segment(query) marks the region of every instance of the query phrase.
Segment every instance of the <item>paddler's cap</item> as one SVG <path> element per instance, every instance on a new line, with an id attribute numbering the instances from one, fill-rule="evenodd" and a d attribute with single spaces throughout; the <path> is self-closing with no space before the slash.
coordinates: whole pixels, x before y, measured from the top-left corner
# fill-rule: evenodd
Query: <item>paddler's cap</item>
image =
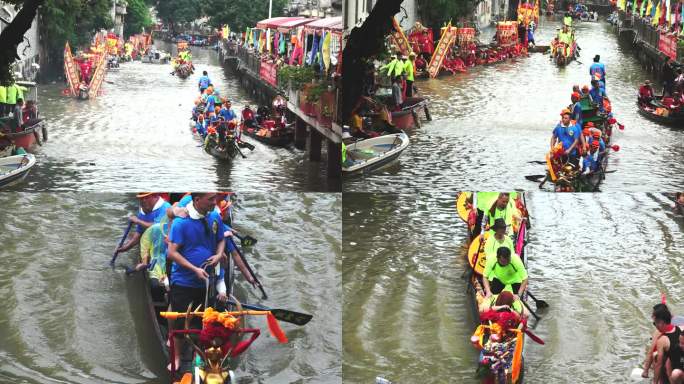
<path id="1" fill-rule="evenodd" d="M 588 85 L 584 85 L 582 88 L 582 90 L 585 94 L 586 93 L 589 91 L 589 87 Z"/>
<path id="2" fill-rule="evenodd" d="M 152 192 L 141 192 L 136 195 L 136 198 L 141 199 L 154 195 L 154 193 Z"/>
<path id="3" fill-rule="evenodd" d="M 580 94 L 577 92 L 573 92 L 571 96 L 571 99 L 574 100 L 579 100 L 580 98 Z"/>
<path id="4" fill-rule="evenodd" d="M 583 129 L 583 135 L 585 136 L 589 136 L 591 133 L 590 129 L 588 126 Z"/>
<path id="5" fill-rule="evenodd" d="M 592 133 L 592 137 L 596 138 L 600 138 L 601 136 L 601 132 L 599 131 L 593 131 Z"/>
<path id="6" fill-rule="evenodd" d="M 504 220 L 505 219 L 499 218 L 495 220 L 495 221 L 491 228 L 493 230 L 502 229 L 506 229 L 507 226 Z"/>
<path id="7" fill-rule="evenodd" d="M 587 124 L 586 122 L 586 127 L 593 127 L 595 126 L 593 122 L 588 122 Z"/>
<path id="8" fill-rule="evenodd" d="M 599 148 L 600 146 L 600 145 L 599 141 L 595 140 L 596 141 L 592 141 L 591 146 L 593 148 Z"/>
<path id="9" fill-rule="evenodd" d="M 567 115 L 571 115 L 571 111 L 570 110 L 566 108 L 561 111 L 560 115 L 563 116 L 567 114 Z"/>

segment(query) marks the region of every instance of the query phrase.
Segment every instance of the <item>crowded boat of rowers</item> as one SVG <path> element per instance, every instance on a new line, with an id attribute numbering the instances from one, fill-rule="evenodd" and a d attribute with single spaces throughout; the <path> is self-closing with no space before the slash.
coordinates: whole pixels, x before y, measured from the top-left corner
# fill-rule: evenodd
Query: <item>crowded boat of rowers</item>
<path id="1" fill-rule="evenodd" d="M 236 383 L 234 371 L 239 358 L 260 337 L 261 329 L 249 325 L 250 317 L 266 317 L 269 333 L 280 343 L 288 343 L 288 338 L 278 321 L 304 326 L 312 319 L 312 315 L 281 309 L 246 303 L 236 297 L 235 286 L 241 280 L 260 293 L 262 300 L 268 300 L 265 288 L 245 257 L 242 248 L 256 246 L 257 238 L 241 234 L 233 228 L 233 211 L 236 199 L 234 193 L 217 193 L 211 192 L 182 194 L 145 192 L 137 194 L 140 210 L 129 218 L 128 223 L 109 263 L 113 269 L 122 268 L 127 276 L 144 280 L 145 286 L 143 305 L 159 349 L 168 362 L 167 370 L 173 383 Z M 140 248 L 140 259 L 133 265 L 117 264 L 118 255 L 135 248 Z"/>
<path id="2" fill-rule="evenodd" d="M 525 334 L 536 343 L 545 343 L 527 327 L 530 316 L 539 321 L 538 311 L 548 307 L 548 303 L 533 296 L 529 291 L 529 281 L 525 248 L 528 241 L 529 216 L 525 202 L 524 194 L 515 192 L 510 193 L 488 192 L 462 192 L 457 197 L 456 206 L 459 217 L 467 224 L 470 242 L 466 254 L 466 269 L 463 275 L 467 284 L 467 292 L 472 298 L 474 318 L 478 320 L 478 324 L 471 338 L 471 343 L 479 352 L 477 363 L 476 376 L 483 383 L 515 384 L 523 382 L 525 366 L 524 362 Z M 536 312 L 528 303 L 529 299 L 535 302 Z"/>
<path id="3" fill-rule="evenodd" d="M 599 185 L 606 177 L 609 155 L 620 150 L 619 145 L 613 144 L 615 132 L 624 130 L 624 126 L 618 122 L 613 115 L 611 102 L 606 92 L 606 66 L 600 62 L 600 55 L 596 55 L 589 70 L 591 78 L 591 87 L 574 85 L 570 97 L 571 103 L 560 112 L 561 119 L 554 128 L 551 137 L 550 148 L 545 161 L 531 161 L 546 165 L 546 175 L 525 175 L 528 180 L 539 182 L 540 190 L 546 182 L 553 183 L 555 191 L 568 192 L 594 192 L 599 190 Z"/>

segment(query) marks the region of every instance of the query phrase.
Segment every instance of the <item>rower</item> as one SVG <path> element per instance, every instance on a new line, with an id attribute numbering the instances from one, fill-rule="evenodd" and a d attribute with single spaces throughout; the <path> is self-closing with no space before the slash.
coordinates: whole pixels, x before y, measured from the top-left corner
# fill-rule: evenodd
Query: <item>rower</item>
<path id="1" fill-rule="evenodd" d="M 481 313 L 490 310 L 498 312 L 511 312 L 516 314 L 521 318 L 527 318 L 528 314 L 520 299 L 515 299 L 514 295 L 510 290 L 505 290 L 497 295 L 493 295 L 488 299 L 483 299 L 478 309 Z"/>
<path id="2" fill-rule="evenodd" d="M 117 252 L 124 252 L 135 246 L 139 243 L 141 237 L 145 230 L 155 223 L 159 223 L 167 215 L 167 209 L 171 208 L 171 205 L 160 196 L 158 194 L 150 192 L 144 192 L 136 195 L 140 203 L 140 212 L 136 215 L 131 215 L 128 220 L 135 224 L 136 224 L 136 231 L 126 243 L 117 249 Z"/>
<path id="3" fill-rule="evenodd" d="M 600 155 L 599 150 L 600 146 L 598 141 L 594 141 L 588 146 L 590 147 L 589 152 L 584 157 L 582 171 L 583 174 L 596 173 L 600 168 Z"/>
<path id="4" fill-rule="evenodd" d="M 243 109 L 241 115 L 242 113 L 242 118 L 243 122 L 246 127 L 255 128 L 256 128 L 256 123 L 254 113 L 251 109 L 248 103 Z"/>
<path id="5" fill-rule="evenodd" d="M 504 247 L 509 249 L 514 254 L 514 247 L 513 242 L 510 237 L 506 235 L 507 224 L 503 218 L 497 218 L 494 223 L 494 225 L 490 228 L 494 233 L 488 237 L 484 245 L 485 260 L 493 259 L 497 257 L 497 252 L 499 248 Z"/>
<path id="6" fill-rule="evenodd" d="M 578 92 L 573 92 L 571 96 L 572 106 L 572 111 L 571 120 L 574 120 L 578 126 L 582 127 L 582 107 L 580 101 L 581 97 Z"/>
<path id="7" fill-rule="evenodd" d="M 575 166 L 575 168 L 579 168 L 579 156 L 577 148 L 580 143 L 580 133 L 579 129 L 576 125 L 571 123 L 569 110 L 566 109 L 561 112 L 562 119 L 560 123 L 554 128 L 550 144 L 550 150 L 554 149 L 556 143 L 562 143 L 564 154 L 561 158 L 561 162 L 569 162 Z"/>
<path id="8" fill-rule="evenodd" d="M 511 287 L 514 293 L 514 299 L 519 299 L 527 288 L 528 280 L 527 272 L 523 263 L 519 256 L 506 247 L 502 247 L 497 250 L 497 258 L 486 259 L 486 264 L 482 279 L 485 291 L 485 298 L 491 297 L 494 294 L 500 294 L 506 287 Z"/>
<path id="9" fill-rule="evenodd" d="M 147 228 L 143 234 L 140 241 L 140 254 L 141 262 L 136 265 L 135 271 L 151 268 L 148 275 L 150 282 L 153 301 L 160 302 L 165 301 L 165 296 L 169 289 L 170 285 L 166 270 L 167 248 L 169 230 L 173 220 L 173 213 L 169 210 L 167 213 L 167 220 L 162 219 L 162 222 L 156 223 Z"/>
<path id="10" fill-rule="evenodd" d="M 592 101 L 590 94 L 590 87 L 587 85 L 583 85 L 581 89 L 581 96 L 589 98 L 590 102 Z"/>
<path id="11" fill-rule="evenodd" d="M 198 86 L 200 93 L 204 93 L 204 90 L 208 88 L 211 82 L 210 78 L 208 77 L 208 73 L 207 71 L 203 71 L 203 76 L 200 77 L 198 84 Z"/>
<path id="12" fill-rule="evenodd" d="M 219 112 L 219 116 L 224 118 L 225 122 L 237 121 L 237 117 L 234 111 L 233 111 L 231 107 L 231 103 L 228 99 L 226 101 Z M 245 107 L 248 108 L 249 106 Z M 244 115 L 244 110 L 243 113 Z"/>
<path id="13" fill-rule="evenodd" d="M 593 129 L 591 132 L 591 137 L 588 142 L 587 144 L 591 146 L 593 142 L 598 142 L 600 151 L 602 153 L 606 150 L 606 146 L 604 141 L 602 137 L 602 132 L 598 129 Z"/>
<path id="14" fill-rule="evenodd" d="M 203 137 L 205 137 L 207 133 L 207 125 L 205 121 L 204 116 L 203 114 L 200 114 L 197 119 L 196 123 L 195 124 L 195 129 L 198 134 Z"/>
<path id="15" fill-rule="evenodd" d="M 168 258 L 173 262 L 171 272 L 170 306 L 172 311 L 185 312 L 190 308 L 194 309 L 201 306 L 204 311 L 205 298 L 209 273 L 203 268 L 216 266 L 222 258 L 225 245 L 224 233 L 226 229 L 219 215 L 214 212 L 216 193 L 192 193 L 192 202 L 187 205 L 188 217 L 175 219 L 171 227 L 169 241 Z M 208 306 L 215 307 L 215 298 L 224 303 L 227 299 L 226 286 L 224 280 L 224 270 L 220 268 L 216 285 L 217 297 L 208 297 Z M 175 350 L 175 366 L 179 367 L 183 338 L 179 336 L 175 336 L 175 342 L 178 347 Z M 202 328 L 199 321 L 191 322 L 193 328 Z M 171 328 L 177 329 L 170 321 Z"/>
<path id="16" fill-rule="evenodd" d="M 605 90 L 601 89 L 600 85 L 598 80 L 592 80 L 591 82 L 592 88 L 589 92 L 593 102 L 598 106 L 600 112 L 604 111 L 603 99 L 607 97 Z"/>
<path id="17" fill-rule="evenodd" d="M 600 63 L 600 55 L 597 54 L 593 59 L 593 63 L 590 67 L 589 72 L 591 78 L 595 78 L 596 74 L 597 75 L 599 76 L 599 80 L 603 82 L 605 85 L 605 75 L 606 77 L 605 65 L 602 63 Z"/>
<path id="18" fill-rule="evenodd" d="M 568 13 L 566 12 L 563 19 L 563 26 L 566 27 L 571 27 L 572 25 L 572 16 Z"/>
<path id="19" fill-rule="evenodd" d="M 684 332 L 680 332 L 678 343 L 671 347 L 669 359 L 667 365 L 669 365 L 668 369 L 670 382 L 672 384 L 684 384 Z"/>
<path id="20" fill-rule="evenodd" d="M 498 194 L 495 202 L 490 207 L 484 211 L 486 225 L 484 230 L 491 230 L 497 219 L 502 218 L 508 229 L 507 233 L 512 236 L 514 219 L 518 223 L 520 220 L 519 213 L 517 209 L 514 205 L 510 197 L 516 198 L 517 192 L 513 197 L 510 193 L 502 192 Z"/>
<path id="21" fill-rule="evenodd" d="M 671 323 L 672 315 L 666 304 L 660 304 L 654 305 L 652 314 L 653 324 L 657 330 L 653 333 L 651 346 L 648 350 L 644 363 L 644 367 L 642 377 L 647 378 L 652 364 L 654 368 L 654 383 L 661 383 L 660 379 L 666 375 L 665 368 L 665 364 L 669 357 L 670 347 L 679 344 L 679 337 L 682 332 L 682 330 Z"/>
<path id="22" fill-rule="evenodd" d="M 638 94 L 638 100 L 640 104 L 649 105 L 654 98 L 655 93 L 650 81 L 651 80 L 645 80 L 644 84 L 640 86 Z"/>

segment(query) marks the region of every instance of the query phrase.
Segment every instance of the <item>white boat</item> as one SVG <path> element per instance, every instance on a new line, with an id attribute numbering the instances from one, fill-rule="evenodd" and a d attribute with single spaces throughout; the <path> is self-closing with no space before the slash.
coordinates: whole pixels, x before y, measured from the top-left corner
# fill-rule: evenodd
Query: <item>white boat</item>
<path id="1" fill-rule="evenodd" d="M 386 165 L 399 157 L 402 152 L 409 146 L 409 137 L 403 132 L 400 133 L 390 134 L 381 136 L 374 138 L 358 141 L 346 146 L 346 152 L 347 162 L 341 167 L 344 174 L 366 173 Z"/>
<path id="2" fill-rule="evenodd" d="M 8 186 L 22 181 L 28 174 L 37 161 L 33 154 L 21 154 L 23 155 L 7 156 L 9 157 L 0 158 L 0 187 Z"/>

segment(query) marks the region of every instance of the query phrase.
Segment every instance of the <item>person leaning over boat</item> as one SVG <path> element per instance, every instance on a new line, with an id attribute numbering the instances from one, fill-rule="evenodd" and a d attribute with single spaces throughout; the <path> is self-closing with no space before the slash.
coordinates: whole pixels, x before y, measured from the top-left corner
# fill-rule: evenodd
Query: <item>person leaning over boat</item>
<path id="1" fill-rule="evenodd" d="M 502 247 L 508 248 L 514 254 L 514 247 L 512 239 L 506 235 L 507 226 L 503 218 L 497 218 L 494 223 L 494 225 L 490 228 L 494 233 L 488 237 L 484 245 L 485 260 L 494 259 L 496 258 L 498 249 Z"/>
<path id="2" fill-rule="evenodd" d="M 654 306 L 652 314 L 653 324 L 657 330 L 653 333 L 651 346 L 647 351 L 643 370 L 642 377 L 647 378 L 652 364 L 654 371 L 653 384 L 661 384 L 661 378 L 666 374 L 665 369 L 665 362 L 671 357 L 669 353 L 672 347 L 679 343 L 678 339 L 683 330 L 671 323 L 672 315 L 667 305 L 661 303 Z"/>
<path id="3" fill-rule="evenodd" d="M 136 195 L 140 202 L 140 210 L 137 215 L 130 215 L 129 220 L 136 225 L 136 230 L 129 240 L 123 245 L 117 249 L 117 252 L 124 252 L 139 244 L 141 237 L 145 230 L 155 223 L 159 223 L 167 215 L 167 209 L 171 208 L 171 205 L 156 193 L 147 192 Z"/>
<path id="4" fill-rule="evenodd" d="M 174 220 L 170 232 L 169 240 L 168 257 L 172 262 L 170 299 L 171 311 L 186 312 L 190 306 L 194 309 L 200 306 L 204 307 L 207 284 L 209 280 L 209 273 L 203 268 L 216 266 L 222 260 L 225 243 L 224 235 L 225 227 L 220 217 L 214 210 L 216 193 L 192 193 L 192 202 L 187 205 L 188 217 L 179 217 Z M 224 303 L 227 299 L 223 268 L 221 268 L 217 278 L 216 288 L 218 292 L 217 297 L 208 297 L 208 306 L 215 307 L 215 298 Z M 176 337 L 175 360 L 179 364 L 182 348 L 183 337 Z M 193 328 L 198 328 L 202 325 L 198 321 L 193 323 Z"/>
<path id="5" fill-rule="evenodd" d="M 514 293 L 514 300 L 519 299 L 527 288 L 528 280 L 527 272 L 523 263 L 519 256 L 506 247 L 500 247 L 497 251 L 497 258 L 487 258 L 483 276 L 483 283 L 485 291 L 485 297 L 488 298 L 495 294 L 501 293 L 509 285 Z"/>
<path id="6" fill-rule="evenodd" d="M 580 137 L 581 135 L 579 129 L 576 125 L 571 123 L 569 110 L 566 109 L 561 112 L 562 120 L 554 129 L 552 135 L 550 145 L 552 151 L 557 143 L 561 143 L 564 151 L 564 156 L 560 159 L 564 162 L 569 162 L 579 169 L 579 156 L 577 148 L 580 143 Z"/>

